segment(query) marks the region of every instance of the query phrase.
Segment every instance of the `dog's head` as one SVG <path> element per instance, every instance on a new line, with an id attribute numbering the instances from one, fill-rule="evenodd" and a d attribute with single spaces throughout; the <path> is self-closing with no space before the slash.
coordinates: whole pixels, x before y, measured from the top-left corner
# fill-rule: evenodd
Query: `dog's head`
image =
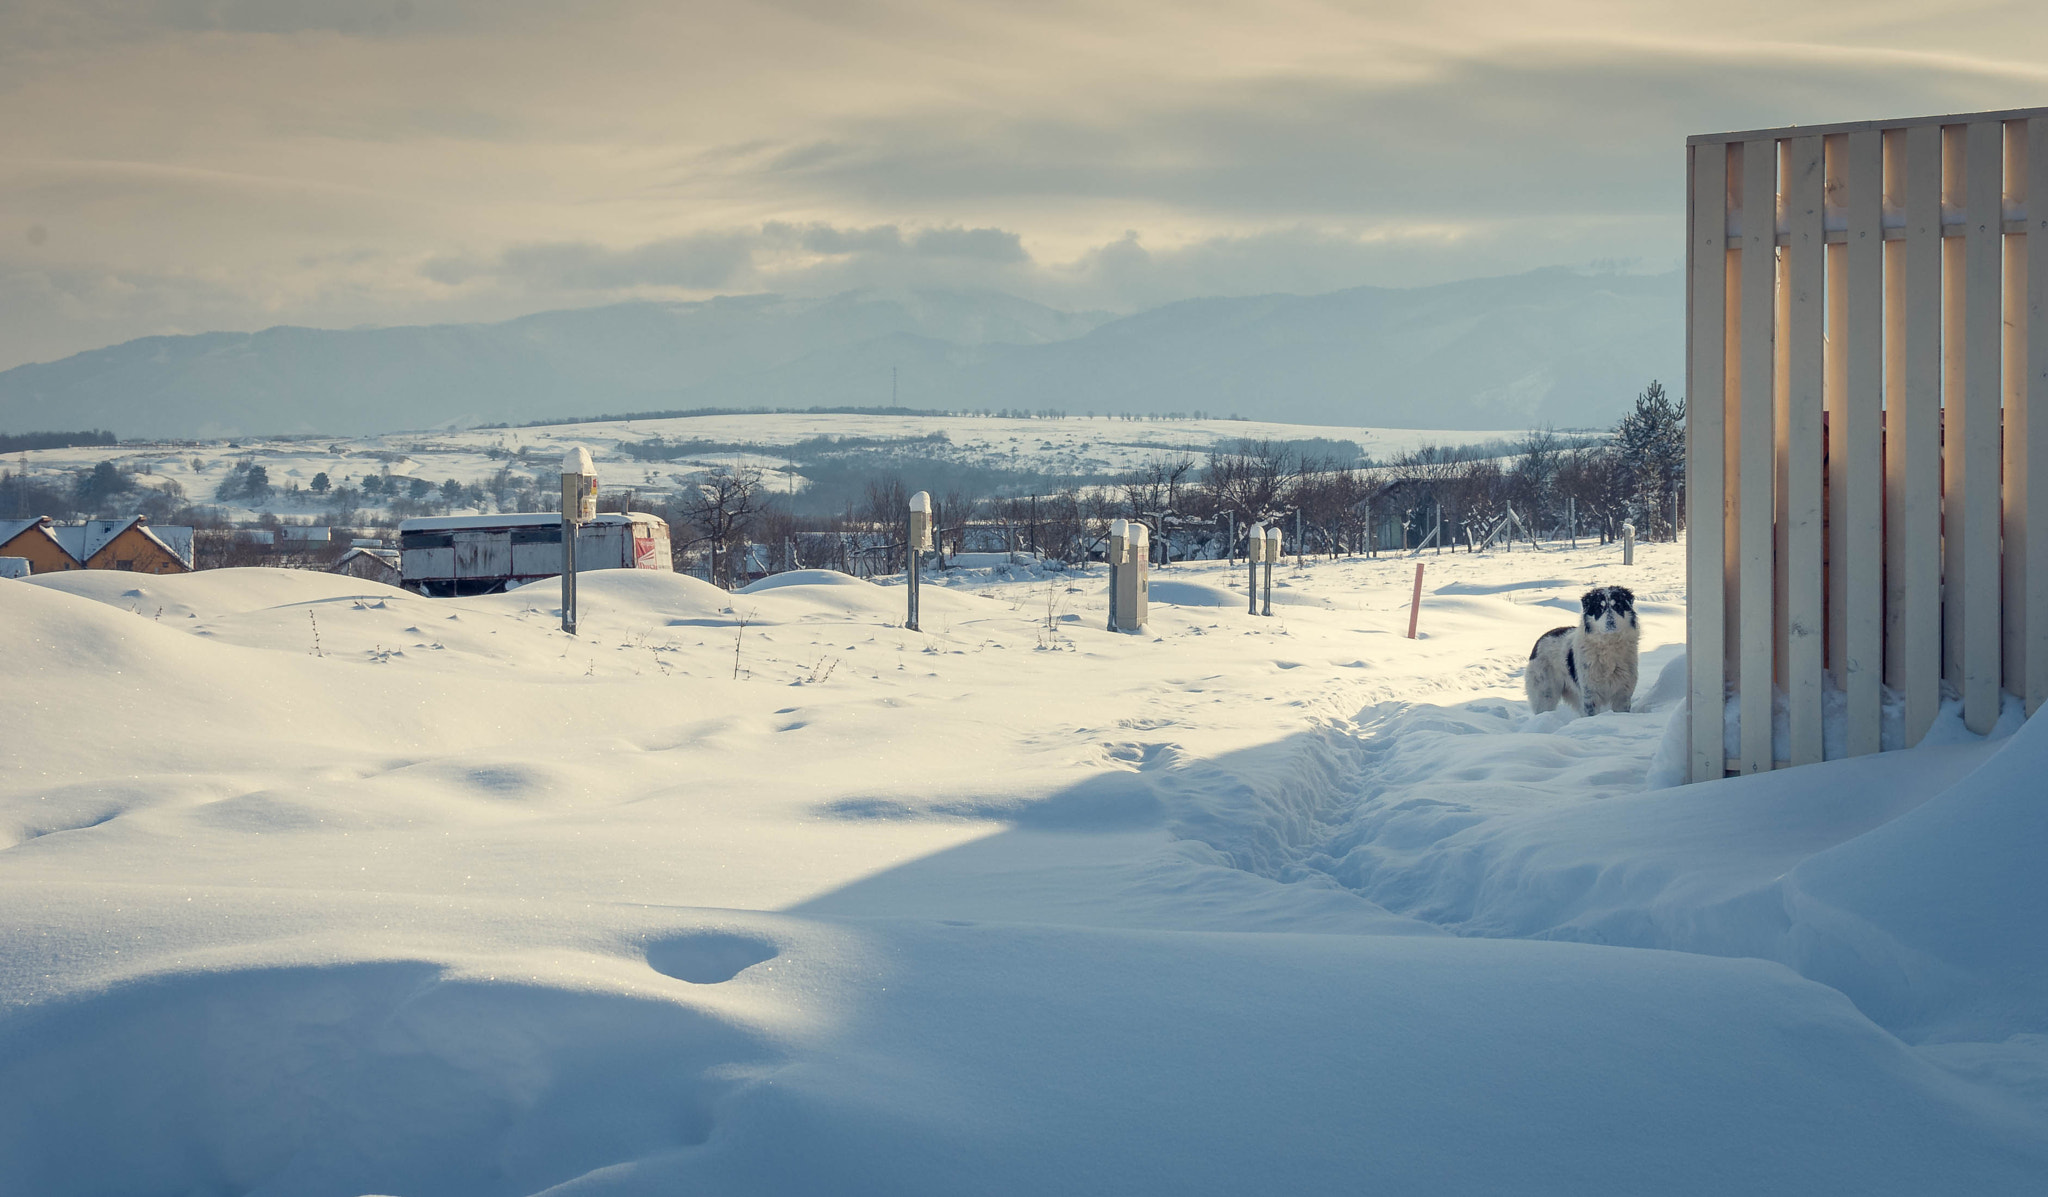
<path id="1" fill-rule="evenodd" d="M 1628 588 L 1620 586 L 1601 586 L 1588 591 L 1581 597 L 1582 613 L 1581 629 L 1585 634 L 1594 635 L 1638 630 L 1637 616 L 1633 606 L 1633 594 Z"/>

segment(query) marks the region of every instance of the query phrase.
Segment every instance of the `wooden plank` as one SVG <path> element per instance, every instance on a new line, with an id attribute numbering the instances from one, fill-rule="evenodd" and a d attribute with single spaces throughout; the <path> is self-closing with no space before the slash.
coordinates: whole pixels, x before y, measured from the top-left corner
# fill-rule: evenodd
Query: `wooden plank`
<path id="1" fill-rule="evenodd" d="M 1740 296 L 1738 567 L 1740 641 L 1738 647 L 1739 734 L 1737 755 L 1744 773 L 1768 772 L 1772 768 L 1773 626 L 1774 407 L 1777 259 L 1775 229 L 1777 144 L 1771 139 L 1743 143 Z"/>
<path id="2" fill-rule="evenodd" d="M 1849 289 L 1842 284 L 1849 270 L 1849 246 L 1829 241 L 1827 248 L 1827 364 L 1820 383 L 1827 413 L 1827 669 L 1838 687 L 1843 687 L 1843 665 L 1849 651 L 1849 523 L 1845 506 L 1849 492 L 1849 423 L 1843 411 L 1849 379 Z M 1843 186 L 1840 142 L 1848 137 L 1828 137 L 1827 142 L 1827 204 L 1831 210 L 1840 205 Z"/>
<path id="3" fill-rule="evenodd" d="M 1822 138 L 1808 136 L 1784 141 L 1781 180 L 1792 243 L 1781 256 L 1788 312 L 1780 323 L 1788 342 L 1784 347 L 1786 389 L 1778 395 L 1783 433 L 1780 445 L 1784 551 L 1778 553 L 1775 569 L 1784 579 L 1784 605 L 1780 610 L 1786 650 L 1782 665 L 1788 706 L 1789 758 L 1796 765 L 1823 760 L 1824 615 L 1823 594 L 1822 449 L 1825 313 L 1824 163 Z"/>
<path id="4" fill-rule="evenodd" d="M 1772 593 L 1773 679 L 1779 691 L 1789 691 L 1789 573 L 1781 567 L 1789 554 L 1791 457 L 1787 450 L 1791 405 L 1786 401 L 1790 388 L 1790 353 L 1791 279 L 1788 267 L 1790 255 L 1783 212 L 1785 200 L 1782 182 L 1778 196 L 1780 249 L 1777 259 L 1774 293 L 1775 315 L 1772 365 L 1773 409 L 1772 557 L 1773 565 Z M 1785 156 L 1789 143 L 1778 142 L 1779 179 L 1788 177 Z"/>
<path id="5" fill-rule="evenodd" d="M 2005 690 L 2025 700 L 2027 688 L 2026 635 L 2026 586 L 2029 574 L 2027 544 L 2029 475 L 2027 381 L 2028 366 L 2027 257 L 2029 242 L 2022 220 L 2016 236 L 2009 221 L 2003 256 L 2004 282 L 2003 405 L 2002 648 L 2001 674 Z M 2023 211 L 2027 203 L 2028 121 L 2006 123 L 2004 172 L 2006 198 Z"/>
<path id="6" fill-rule="evenodd" d="M 1725 664 L 1723 590 L 1725 522 L 1723 473 L 1727 293 L 1726 200 L 1728 153 L 1724 146 L 1689 148 L 1687 463 L 1687 524 L 1689 733 L 1690 781 L 1716 780 L 1724 775 Z"/>
<path id="7" fill-rule="evenodd" d="M 1937 126 L 1921 126 L 1885 135 L 1887 201 L 1903 211 L 1906 237 L 1886 245 L 1886 592 L 1885 623 L 1886 681 L 1902 698 L 1902 747 L 1919 743 L 1932 723 L 1940 701 L 1940 438 L 1942 238 L 1941 233 L 1942 133 Z"/>
<path id="8" fill-rule="evenodd" d="M 2003 329 L 2002 226 L 2004 140 L 2002 123 L 1980 120 L 1964 127 L 1964 201 L 1968 229 L 1962 243 L 1960 287 L 1963 301 L 1959 370 L 1961 403 L 1953 391 L 1947 396 L 1949 461 L 1946 538 L 1961 569 L 1946 578 L 1950 610 L 1960 608 L 1958 687 L 1962 694 L 1965 726 L 1978 735 L 1988 734 L 1997 721 L 2001 699 L 2001 462 L 2000 439 Z"/>
<path id="9" fill-rule="evenodd" d="M 1942 564 L 1941 569 L 1942 621 L 1942 675 L 1946 687 L 1959 695 L 1962 682 L 1963 652 L 1963 606 L 1959 600 L 1963 569 L 1962 494 L 1959 486 L 1963 445 L 1960 430 L 1965 373 L 1966 260 L 1964 243 L 1953 238 L 1943 244 L 1942 374 L 1941 455 Z M 1943 207 L 1950 212 L 1963 211 L 1966 176 L 1964 157 L 1966 128 L 1960 124 L 1943 127 Z"/>
<path id="10" fill-rule="evenodd" d="M 1741 146 L 1728 147 L 1725 206 L 1730 215 L 1725 239 L 1723 376 L 1724 381 L 1722 473 L 1724 658 L 1723 673 L 1731 695 L 1739 673 L 1741 637 L 1739 520 L 1741 493 L 1740 464 L 1741 418 L 1741 238 L 1734 224 L 1740 218 L 1743 153 Z"/>
<path id="11" fill-rule="evenodd" d="M 1847 361 L 1847 230 L 1831 227 L 1846 221 L 1847 181 L 1844 176 L 1847 135 L 1836 135 L 1825 138 L 1826 200 L 1829 227 L 1826 231 L 1826 345 L 1823 386 L 1826 421 L 1827 469 L 1825 509 L 1827 535 L 1826 612 L 1826 665 L 1837 687 L 1842 686 L 1846 654 L 1847 566 L 1847 422 L 1845 417 Z"/>
<path id="12" fill-rule="evenodd" d="M 2009 367 L 2024 377 L 2021 432 L 2007 435 L 2024 443 L 2024 531 L 2018 539 L 2023 548 L 2023 589 L 2025 709 L 2030 718 L 2048 697 L 2048 115 L 2028 119 L 2023 202 L 2027 205 L 2024 309 L 2016 313 L 2024 324 L 2024 356 Z"/>
<path id="13" fill-rule="evenodd" d="M 1863 130 L 1843 138 L 1841 203 L 1847 223 L 1848 240 L 1840 249 L 1842 270 L 1830 275 L 1830 295 L 1843 295 L 1842 402 L 1832 409 L 1844 428 L 1836 449 L 1845 483 L 1833 496 L 1844 558 L 1842 620 L 1846 624 L 1835 669 L 1846 699 L 1845 755 L 1873 754 L 1881 748 L 1883 632 L 1883 418 L 1884 248 L 1882 224 L 1883 148 L 1881 134 Z"/>

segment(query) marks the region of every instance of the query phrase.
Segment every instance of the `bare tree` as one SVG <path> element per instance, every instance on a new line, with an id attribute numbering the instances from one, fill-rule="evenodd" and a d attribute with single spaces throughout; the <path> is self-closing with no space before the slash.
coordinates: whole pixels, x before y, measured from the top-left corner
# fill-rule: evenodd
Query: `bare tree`
<path id="1" fill-rule="evenodd" d="M 754 466 L 737 465 L 718 469 L 693 484 L 693 490 L 682 499 L 682 514 L 697 533 L 686 545 L 705 544 L 711 553 L 711 573 L 713 582 L 731 589 L 744 574 L 745 549 L 754 524 L 766 504 L 761 471 Z"/>

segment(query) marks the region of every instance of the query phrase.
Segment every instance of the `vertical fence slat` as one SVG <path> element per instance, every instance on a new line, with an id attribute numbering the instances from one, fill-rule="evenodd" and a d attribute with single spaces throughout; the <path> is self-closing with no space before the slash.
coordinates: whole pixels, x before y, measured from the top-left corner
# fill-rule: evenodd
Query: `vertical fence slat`
<path id="1" fill-rule="evenodd" d="M 2025 708 L 2030 717 L 2048 697 L 2048 117 L 2028 119 L 2023 201 L 2027 206 L 2025 259 L 2024 357 L 2012 367 L 2024 375 L 2022 432 L 2016 438 L 2025 444 L 2023 479 L 2025 485 L 2022 581 L 2024 603 L 2021 609 L 2026 643 L 2024 658 Z"/>
<path id="2" fill-rule="evenodd" d="M 2027 689 L 2026 585 L 2028 573 L 2027 514 L 2029 488 L 2027 379 L 2028 367 L 2027 256 L 2029 241 L 2023 221 L 2020 232 L 2004 238 L 2003 257 L 2004 281 L 2003 404 L 2002 649 L 2002 679 L 2005 690 L 2025 700 Z M 2005 123 L 2005 196 L 2024 210 L 2027 199 L 2028 121 L 2022 120 Z"/>
<path id="3" fill-rule="evenodd" d="M 1695 782 L 1721 778 L 1725 769 L 1724 723 L 1725 713 L 1723 580 L 1725 524 L 1723 476 L 1727 285 L 1726 201 L 1728 148 L 1724 145 L 1710 144 L 1690 148 L 1688 346 L 1687 435 L 1688 572 L 1689 778 Z"/>
<path id="4" fill-rule="evenodd" d="M 1775 565 L 1785 578 L 1785 606 L 1779 615 L 1785 627 L 1786 658 L 1783 664 L 1788 707 L 1789 759 L 1793 765 L 1815 763 L 1823 759 L 1824 613 L 1823 596 L 1822 435 L 1825 290 L 1824 168 L 1822 139 L 1815 135 L 1786 140 L 1782 176 L 1790 238 L 1782 264 L 1790 310 L 1781 325 L 1790 341 L 1785 348 L 1787 390 L 1778 399 L 1784 407 L 1782 444 L 1785 527 L 1784 550 Z"/>
<path id="5" fill-rule="evenodd" d="M 1942 676 L 1947 687 L 1960 694 L 1964 656 L 1962 644 L 1963 605 L 1958 601 L 1963 569 L 1962 494 L 1959 484 L 1962 465 L 1962 395 L 1965 384 L 1964 322 L 1966 314 L 1966 249 L 1961 238 L 1945 238 L 1942 244 L 1943 293 L 1942 326 L 1942 413 L 1941 417 L 1942 539 L 1941 587 L 1942 605 Z M 1963 187 L 1967 177 L 1964 161 L 1966 128 L 1962 125 L 1943 126 L 1943 201 L 1945 223 L 1964 209 Z"/>
<path id="6" fill-rule="evenodd" d="M 1842 483 L 1832 494 L 1833 515 L 1844 531 L 1838 542 L 1843 557 L 1841 618 L 1845 625 L 1835 666 L 1846 701 L 1845 754 L 1850 756 L 1877 752 L 1881 746 L 1883 627 L 1883 458 L 1882 454 L 1884 249 L 1882 223 L 1883 146 L 1881 133 L 1867 129 L 1843 138 L 1841 201 L 1847 225 L 1847 242 L 1840 247 L 1841 272 L 1829 274 L 1830 295 L 1843 295 L 1842 402 L 1833 406 L 1832 418 L 1845 426 L 1836 444 Z"/>
<path id="7" fill-rule="evenodd" d="M 2003 126 L 1999 121 L 1980 121 L 1964 126 L 1963 203 L 1966 222 L 1960 257 L 1961 322 L 1960 359 L 1952 364 L 1962 386 L 1946 396 L 1949 446 L 1945 538 L 1951 546 L 1951 565 L 1960 569 L 1946 578 L 1947 605 L 1962 618 L 1957 644 L 1963 658 L 1952 672 L 1963 697 L 1965 726 L 1979 735 L 1988 733 L 1997 720 L 2000 703 L 2001 620 L 2000 537 L 2000 430 L 2002 319 Z"/>
<path id="8" fill-rule="evenodd" d="M 1768 772 L 1773 766 L 1772 723 L 1773 687 L 1773 532 L 1776 239 L 1776 139 L 1768 138 L 1743 142 L 1740 289 L 1740 441 L 1738 463 L 1739 622 L 1754 633 L 1743 635 L 1739 647 L 1738 678 L 1739 704 L 1738 772 Z"/>
<path id="9" fill-rule="evenodd" d="M 1903 210 L 1905 237 L 1886 246 L 1886 680 L 1903 700 L 1902 747 L 1918 743 L 1931 725 L 1939 704 L 1942 638 L 1940 632 L 1940 458 L 1942 233 L 1940 225 L 1942 132 L 1938 126 L 1921 125 L 1885 134 L 1887 201 Z"/>
<path id="10" fill-rule="evenodd" d="M 1847 421 L 1845 417 L 1847 364 L 1847 290 L 1844 284 L 1848 245 L 1831 243 L 1826 246 L 1826 330 L 1823 384 L 1827 465 L 1825 520 L 1827 535 L 1826 610 L 1826 665 L 1841 685 L 1846 656 L 1847 602 L 1847 513 L 1844 506 L 1848 485 Z M 1831 230 L 1847 218 L 1844 202 L 1848 190 L 1844 173 L 1847 135 L 1828 135 L 1824 146 L 1826 211 Z"/>

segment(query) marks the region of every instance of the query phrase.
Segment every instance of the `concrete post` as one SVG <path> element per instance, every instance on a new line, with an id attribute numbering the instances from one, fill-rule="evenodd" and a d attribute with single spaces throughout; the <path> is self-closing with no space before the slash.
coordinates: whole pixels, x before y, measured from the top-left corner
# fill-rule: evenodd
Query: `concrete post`
<path id="1" fill-rule="evenodd" d="M 1266 549 L 1264 561 L 1264 601 L 1262 614 L 1268 617 L 1272 615 L 1271 604 L 1274 564 L 1282 556 L 1283 542 L 1282 529 L 1277 525 L 1267 528 Z"/>
<path id="2" fill-rule="evenodd" d="M 1128 547 L 1130 522 L 1123 519 L 1111 520 L 1105 555 L 1109 570 L 1109 605 L 1107 627 L 1110 631 L 1122 631 L 1122 622 L 1120 609 L 1126 560 L 1129 555 Z"/>
<path id="3" fill-rule="evenodd" d="M 1125 631 L 1136 632 L 1141 630 L 1149 619 L 1149 572 L 1151 548 L 1149 541 L 1149 528 L 1142 523 L 1134 523 L 1131 530 L 1133 535 L 1129 563 L 1126 567 L 1129 579 L 1128 590 L 1120 597 L 1119 612 L 1123 619 Z"/>
<path id="4" fill-rule="evenodd" d="M 1635 545 L 1636 529 L 1632 522 L 1625 522 L 1622 526 L 1623 565 L 1633 565 L 1633 552 Z"/>
<path id="5" fill-rule="evenodd" d="M 918 491 L 909 498 L 906 531 L 907 610 L 906 628 L 919 632 L 919 597 L 921 553 L 931 548 L 933 540 L 932 502 L 928 492 Z"/>
<path id="6" fill-rule="evenodd" d="M 577 633 L 578 620 L 576 583 L 577 579 L 576 549 L 577 531 L 582 523 L 595 516 L 597 479 L 593 462 L 586 449 L 579 444 L 565 453 L 561 470 L 562 501 L 561 505 L 563 560 L 561 578 L 562 630 L 573 635 Z"/>

